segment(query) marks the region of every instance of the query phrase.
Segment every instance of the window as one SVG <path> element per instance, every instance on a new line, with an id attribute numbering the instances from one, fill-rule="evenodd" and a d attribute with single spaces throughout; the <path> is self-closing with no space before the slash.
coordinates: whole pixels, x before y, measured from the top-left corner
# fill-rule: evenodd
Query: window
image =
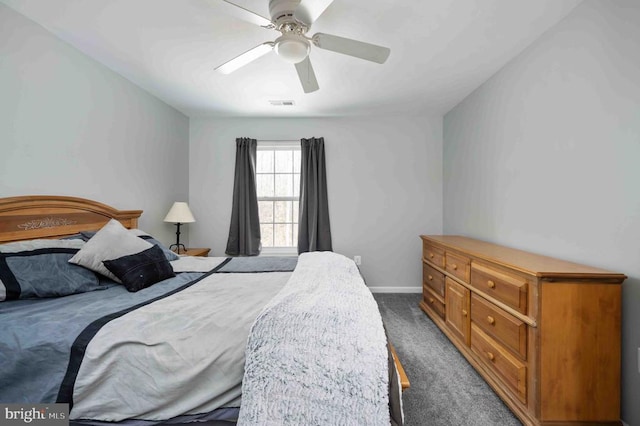
<path id="1" fill-rule="evenodd" d="M 278 253 L 297 254 L 298 220 L 300 181 L 301 154 L 299 141 L 270 142 L 258 141 L 257 151 L 256 180 L 263 253 L 272 254 Z"/>

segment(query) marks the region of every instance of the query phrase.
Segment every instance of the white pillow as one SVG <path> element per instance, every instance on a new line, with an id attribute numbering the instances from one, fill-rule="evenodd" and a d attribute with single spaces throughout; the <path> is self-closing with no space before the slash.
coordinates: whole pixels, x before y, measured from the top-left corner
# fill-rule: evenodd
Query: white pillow
<path id="1" fill-rule="evenodd" d="M 122 282 L 104 266 L 102 262 L 106 260 L 111 260 L 132 254 L 136 254 L 152 247 L 152 244 L 130 233 L 121 223 L 112 218 L 108 223 L 93 236 L 68 262 L 79 265 L 108 277 L 118 283 Z"/>

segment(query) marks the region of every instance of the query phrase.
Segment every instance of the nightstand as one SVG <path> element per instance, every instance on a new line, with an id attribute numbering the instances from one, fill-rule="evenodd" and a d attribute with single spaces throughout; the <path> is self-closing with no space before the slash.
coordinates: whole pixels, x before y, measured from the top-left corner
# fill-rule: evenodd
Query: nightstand
<path id="1" fill-rule="evenodd" d="M 207 257 L 210 251 L 210 248 L 187 248 L 186 251 L 182 251 L 176 253 L 180 255 L 192 256 L 196 256 Z"/>

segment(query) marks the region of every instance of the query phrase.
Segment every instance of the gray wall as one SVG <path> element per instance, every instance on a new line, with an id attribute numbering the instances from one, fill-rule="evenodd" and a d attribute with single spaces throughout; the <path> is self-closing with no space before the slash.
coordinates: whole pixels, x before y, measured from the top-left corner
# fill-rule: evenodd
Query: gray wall
<path id="1" fill-rule="evenodd" d="M 314 136 L 325 138 L 329 204 L 334 250 L 348 256 L 361 255 L 363 275 L 370 287 L 394 287 L 398 290 L 421 290 L 420 233 L 440 233 L 442 229 L 442 122 L 440 117 L 417 116 L 413 117 L 328 118 L 318 119 L 190 119 L 190 200 L 197 222 L 190 225 L 192 246 L 212 247 L 213 256 L 224 256 L 230 220 L 235 152 L 235 138 L 244 136 L 259 139 L 294 140 Z"/>
<path id="2" fill-rule="evenodd" d="M 144 209 L 140 227 L 167 243 L 175 242 L 175 227 L 162 221 L 172 202 L 188 198 L 188 147 L 189 125 L 187 117 L 142 90 L 125 79 L 66 44 L 41 27 L 0 3 L 0 197 L 36 194 L 70 195 L 94 199 L 120 209 Z"/>
<path id="3" fill-rule="evenodd" d="M 640 188 L 640 55 L 640 3 L 634 0 L 587 1 L 445 116 L 444 121 L 444 232 L 452 234 L 462 234 L 527 250 L 625 273 L 629 278 L 623 286 L 622 418 L 628 425 L 640 425 L 640 376 L 637 363 L 637 349 L 640 345 Z"/>

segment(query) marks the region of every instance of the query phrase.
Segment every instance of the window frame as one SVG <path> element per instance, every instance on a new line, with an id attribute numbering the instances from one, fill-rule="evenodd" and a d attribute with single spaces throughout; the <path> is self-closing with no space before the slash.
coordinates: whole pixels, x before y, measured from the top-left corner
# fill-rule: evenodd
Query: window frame
<path id="1" fill-rule="evenodd" d="M 301 142 L 298 140 L 281 140 L 277 141 L 269 140 L 257 140 L 257 151 L 292 151 L 296 150 L 301 152 Z M 293 241 L 294 246 L 278 246 L 268 247 L 262 246 L 261 255 L 276 256 L 283 256 L 298 255 L 297 241 Z M 289 196 L 257 197 L 258 203 L 261 201 L 287 201 L 298 202 L 299 207 L 300 195 L 299 190 L 297 196 Z M 287 224 L 291 223 L 295 227 L 299 227 L 298 218 L 292 218 L 292 222 L 275 222 L 275 216 L 272 221 L 273 225 L 282 223 Z M 257 163 L 256 166 L 256 183 L 258 174 L 273 174 L 275 179 L 275 174 L 289 174 L 287 173 L 280 173 L 275 171 L 275 162 L 273 173 L 258 173 Z M 296 173 L 292 169 L 292 173 L 295 178 Z M 263 223 L 259 221 L 261 228 Z M 295 231 L 293 235 L 298 235 Z"/>

